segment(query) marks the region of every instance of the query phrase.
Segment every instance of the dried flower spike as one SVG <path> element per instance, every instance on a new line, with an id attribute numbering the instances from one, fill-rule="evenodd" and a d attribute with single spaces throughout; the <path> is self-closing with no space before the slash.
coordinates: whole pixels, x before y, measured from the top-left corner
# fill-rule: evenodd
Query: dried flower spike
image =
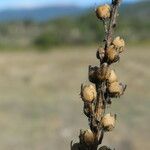
<path id="1" fill-rule="evenodd" d="M 112 131 L 115 126 L 116 116 L 117 115 L 112 115 L 109 113 L 110 114 L 106 114 L 102 119 L 102 125 L 105 131 Z"/>
<path id="2" fill-rule="evenodd" d="M 84 103 L 83 112 L 87 116 L 90 129 L 86 130 L 80 130 L 79 142 L 76 149 L 85 150 L 112 150 L 106 146 L 101 146 L 104 136 L 104 132 L 112 131 L 114 129 L 116 120 L 116 115 L 105 114 L 108 105 L 110 105 L 112 101 L 112 98 L 119 97 L 123 94 L 127 86 L 119 82 L 115 71 L 111 69 L 111 64 L 116 62 L 120 59 L 119 55 L 124 49 L 125 44 L 124 40 L 117 36 L 113 41 L 114 28 L 116 27 L 116 19 L 118 15 L 118 10 L 121 0 L 112 0 L 111 7 L 107 4 L 100 6 L 96 9 L 96 13 L 97 17 L 101 20 L 104 26 L 105 33 L 105 37 L 103 41 L 105 44 L 98 48 L 96 55 L 99 60 L 99 66 L 89 66 L 89 72 L 88 77 L 90 82 L 91 82 L 96 86 L 90 85 L 81 86 L 81 97 Z"/>
<path id="3" fill-rule="evenodd" d="M 92 85 L 87 85 L 83 86 L 82 84 L 81 89 L 81 97 L 83 101 L 88 102 L 93 102 L 95 99 L 97 94 L 96 91 L 95 87 Z"/>
<path id="4" fill-rule="evenodd" d="M 110 13 L 111 9 L 109 5 L 108 4 L 104 4 L 106 5 L 100 6 L 96 9 L 96 14 L 99 19 L 103 19 L 110 18 Z"/>

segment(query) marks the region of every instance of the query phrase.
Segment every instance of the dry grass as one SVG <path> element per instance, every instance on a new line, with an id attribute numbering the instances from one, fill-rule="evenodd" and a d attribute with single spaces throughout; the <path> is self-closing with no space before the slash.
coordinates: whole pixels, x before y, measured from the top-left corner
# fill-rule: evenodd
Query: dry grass
<path id="1" fill-rule="evenodd" d="M 0 54 L 0 141 L 1 149 L 6 150 L 65 150 L 69 149 L 69 144 L 70 140 L 77 138 L 79 129 L 87 127 L 86 119 L 82 113 L 82 102 L 79 97 L 80 85 L 83 81 L 87 82 L 87 69 L 89 64 L 96 64 L 99 62 L 94 59 L 95 51 L 94 47 L 78 47 L 74 48 L 69 48 L 66 50 L 56 50 L 51 52 L 43 53 L 30 52 L 12 53 L 8 52 Z M 115 100 L 112 106 L 113 112 L 118 112 L 118 121 L 116 129 L 110 134 L 106 135 L 104 142 L 117 149 L 126 150 L 140 150 L 149 149 L 150 145 L 149 141 L 150 137 L 150 131 L 149 127 L 150 119 L 150 112 L 149 108 L 150 104 L 150 71 L 149 67 L 150 63 L 150 51 L 146 48 L 139 48 L 131 47 L 124 53 L 120 63 L 115 66 L 118 75 L 128 84 L 128 88 L 124 96 L 119 100 Z"/>

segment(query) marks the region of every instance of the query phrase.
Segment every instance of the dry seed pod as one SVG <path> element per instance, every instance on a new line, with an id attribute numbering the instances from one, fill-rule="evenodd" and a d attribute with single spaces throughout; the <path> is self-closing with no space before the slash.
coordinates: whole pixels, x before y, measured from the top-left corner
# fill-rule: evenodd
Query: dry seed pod
<path id="1" fill-rule="evenodd" d="M 93 83 L 97 83 L 98 81 L 98 73 L 99 67 L 95 66 L 96 67 L 89 66 L 89 81 Z"/>
<path id="2" fill-rule="evenodd" d="M 122 90 L 120 85 L 119 82 L 114 82 L 110 84 L 109 83 L 108 91 L 109 89 L 109 93 L 114 94 L 120 95 L 120 94 Z"/>
<path id="3" fill-rule="evenodd" d="M 105 131 L 112 131 L 115 126 L 116 116 L 117 115 L 112 115 L 109 113 L 110 114 L 106 114 L 102 119 L 102 124 Z"/>
<path id="4" fill-rule="evenodd" d="M 117 97 L 123 95 L 124 92 L 126 88 L 126 85 L 121 84 L 123 83 L 116 82 L 114 82 L 108 85 L 109 96 L 110 95 L 112 97 Z"/>
<path id="5" fill-rule="evenodd" d="M 97 95 L 95 87 L 92 85 L 87 85 L 83 86 L 82 84 L 81 89 L 81 96 L 83 101 L 88 102 L 93 102 L 95 99 Z"/>
<path id="6" fill-rule="evenodd" d="M 95 137 L 94 133 L 89 129 L 87 129 L 84 133 L 84 134 L 83 138 L 84 136 L 84 142 L 88 145 L 90 145 L 94 143 Z"/>
<path id="7" fill-rule="evenodd" d="M 103 19 L 110 18 L 110 13 L 111 9 L 109 5 L 105 4 L 106 5 L 99 6 L 96 10 L 96 14 L 98 18 L 99 19 Z"/>
<path id="8" fill-rule="evenodd" d="M 105 55 L 105 51 L 104 48 L 100 47 L 99 47 L 97 51 L 97 54 L 96 55 L 99 60 L 100 58 L 100 61 L 102 61 Z"/>
<path id="9" fill-rule="evenodd" d="M 111 70 L 108 78 L 108 82 L 111 83 L 118 81 L 117 77 L 114 70 Z"/>
<path id="10" fill-rule="evenodd" d="M 107 54 L 108 63 L 110 63 L 117 62 L 119 59 L 119 53 L 112 44 L 108 49 L 106 54 Z"/>
<path id="11" fill-rule="evenodd" d="M 119 36 L 115 38 L 113 42 L 113 44 L 119 51 L 120 54 L 124 49 L 125 45 L 125 41 L 121 38 Z"/>

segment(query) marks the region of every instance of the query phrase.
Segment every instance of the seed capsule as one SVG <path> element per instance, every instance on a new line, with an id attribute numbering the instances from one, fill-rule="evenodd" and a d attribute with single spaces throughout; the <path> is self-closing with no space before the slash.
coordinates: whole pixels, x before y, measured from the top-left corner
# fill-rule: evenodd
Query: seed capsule
<path id="1" fill-rule="evenodd" d="M 112 115 L 109 113 L 110 114 L 106 114 L 102 119 L 102 124 L 105 131 L 112 131 L 114 128 L 115 127 L 116 115 Z"/>
<path id="2" fill-rule="evenodd" d="M 93 102 L 95 99 L 97 95 L 95 87 L 92 85 L 87 85 L 83 86 L 82 84 L 81 89 L 81 96 L 83 101 L 88 102 Z"/>
<path id="3" fill-rule="evenodd" d="M 118 94 L 118 96 L 121 92 L 121 87 L 119 83 L 120 82 L 114 82 L 110 84 L 109 83 L 109 87 L 108 90 L 109 88 L 109 93 L 114 94 Z"/>
<path id="4" fill-rule="evenodd" d="M 122 95 L 123 95 L 124 92 L 126 88 L 126 85 L 123 84 L 118 82 L 112 82 L 114 83 L 110 83 L 108 86 L 109 95 L 112 97 L 118 97 Z"/>
<path id="5" fill-rule="evenodd" d="M 109 5 L 105 4 L 106 5 L 100 6 L 96 9 L 96 14 L 99 19 L 103 19 L 110 18 L 110 13 L 111 9 Z"/>
<path id="6" fill-rule="evenodd" d="M 98 73 L 100 68 L 96 66 L 95 67 L 89 66 L 89 81 L 93 83 L 97 83 L 99 79 L 98 78 Z"/>
<path id="7" fill-rule="evenodd" d="M 108 78 L 108 82 L 111 83 L 116 82 L 118 80 L 114 70 L 111 70 Z"/>
<path id="8" fill-rule="evenodd" d="M 119 51 L 120 54 L 124 49 L 125 45 L 125 41 L 121 38 L 119 36 L 115 38 L 113 42 L 113 44 Z"/>
<path id="9" fill-rule="evenodd" d="M 84 142 L 88 145 L 90 145 L 94 143 L 95 137 L 94 133 L 89 129 L 87 129 L 84 134 Z"/>
<path id="10" fill-rule="evenodd" d="M 108 49 L 107 51 L 107 55 L 108 63 L 110 63 L 117 62 L 119 59 L 119 53 L 112 44 Z"/>
<path id="11" fill-rule="evenodd" d="M 104 48 L 100 47 L 99 47 L 97 51 L 97 54 L 96 55 L 99 60 L 100 58 L 100 61 L 102 61 L 105 55 L 105 51 Z"/>

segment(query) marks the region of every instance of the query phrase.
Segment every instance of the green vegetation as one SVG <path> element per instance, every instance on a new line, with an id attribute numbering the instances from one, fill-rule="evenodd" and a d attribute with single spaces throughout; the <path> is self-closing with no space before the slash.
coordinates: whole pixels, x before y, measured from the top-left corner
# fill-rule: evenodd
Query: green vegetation
<path id="1" fill-rule="evenodd" d="M 95 14 L 93 8 L 93 12 L 89 14 L 89 10 L 88 12 L 81 16 L 64 17 L 62 18 L 41 23 L 33 22 L 29 20 L 25 21 L 6 23 L 0 23 L 0 49 L 9 49 L 9 48 L 13 49 L 20 48 L 25 49 L 30 48 L 34 48 L 42 50 L 49 49 L 52 47 L 60 46 L 81 45 L 86 45 L 96 43 L 102 40 L 103 34 L 103 28 L 96 19 Z M 131 5 L 124 5 L 121 9 L 120 19 L 118 29 L 116 34 L 120 35 L 129 43 L 133 43 L 137 44 L 138 43 L 142 44 L 149 43 L 150 39 L 149 29 L 150 27 L 150 21 L 148 16 L 150 12 L 149 8 L 150 4 L 148 1 L 143 3 L 139 3 Z"/>

